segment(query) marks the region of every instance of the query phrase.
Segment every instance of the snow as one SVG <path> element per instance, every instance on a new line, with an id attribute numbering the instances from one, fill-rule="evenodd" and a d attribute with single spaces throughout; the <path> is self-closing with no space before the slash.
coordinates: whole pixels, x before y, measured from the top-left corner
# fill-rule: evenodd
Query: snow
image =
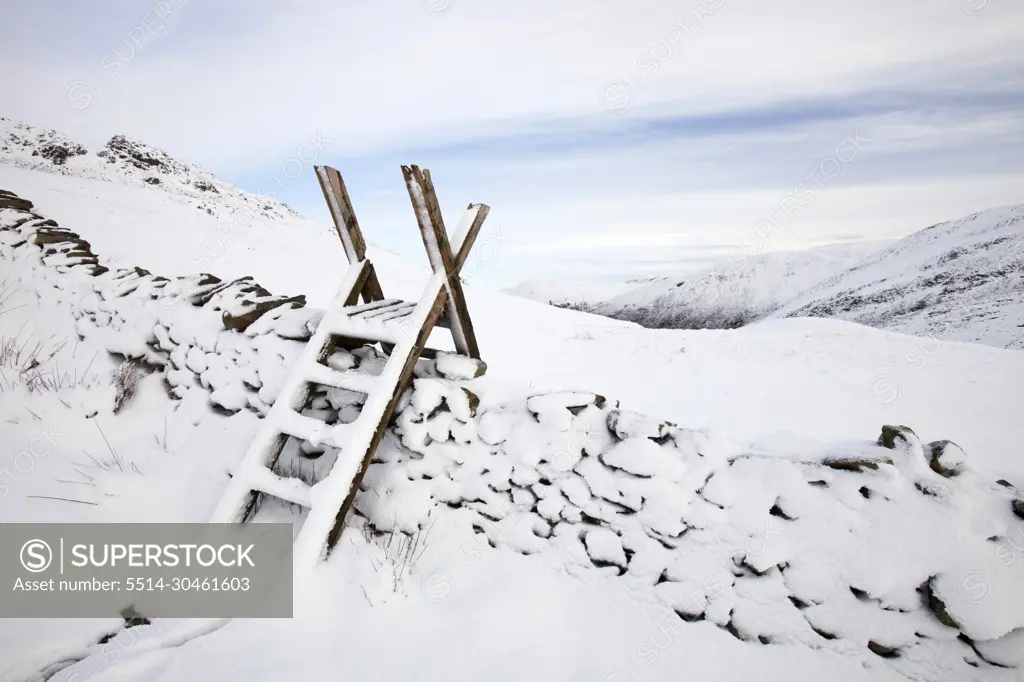
<path id="1" fill-rule="evenodd" d="M 110 662 L 98 640 L 118 621 L 0 623 L 0 670 L 21 676 L 69 665 L 53 679 L 268 679 L 318 677 L 341 670 L 358 679 L 678 679 L 680 670 L 702 679 L 1019 680 L 1015 665 L 1024 621 L 1024 526 L 1011 507 L 1022 486 L 1020 403 L 1024 364 L 1018 352 L 947 341 L 921 365 L 907 358 L 925 340 L 832 320 L 776 320 L 736 330 L 698 331 L 653 330 L 467 287 L 467 299 L 489 372 L 475 379 L 426 360 L 365 476 L 347 527 L 330 559 L 295 582 L 296 617 L 290 620 L 165 622 L 123 630 L 112 642 L 132 641 Z M 192 276 L 167 282 L 126 269 L 90 277 L 82 267 L 42 265 L 36 245 L 13 246 L 37 229 L 33 221 L 0 233 L 0 282 L 16 282 L 1 332 L 67 343 L 53 356 L 69 386 L 56 392 L 31 391 L 8 372 L 0 396 L 0 438 L 14 446 L 0 456 L 0 521 L 202 521 L 209 518 L 239 461 L 303 352 L 303 332 L 317 333 L 322 313 L 302 308 L 266 315 L 242 333 L 225 329 L 221 313 L 252 293 L 244 281 L 219 288 L 165 260 L 158 274 Z M 58 206 L 61 225 L 80 232 L 109 263 L 97 240 L 118 241 L 117 221 L 135 219 L 135 246 L 120 244 L 125 267 L 167 255 L 151 244 L 174 223 L 166 192 L 105 180 L 76 195 L 81 179 L 0 165 L 0 186 L 30 198 L 45 218 Z M 260 236 L 254 251 L 225 252 L 221 263 L 314 300 L 331 301 L 322 273 L 335 272 L 340 246 L 317 248 L 316 229 L 279 254 L 274 245 L 295 239 L 298 220 L 288 217 Z M 350 477 L 356 464 L 339 441 L 304 432 L 313 442 L 288 441 L 273 475 L 297 477 L 312 490 L 268 476 L 264 487 L 327 511 L 342 490 L 332 469 Z M 441 285 L 436 275 L 370 246 L 385 292 L 404 297 Z M 153 363 L 134 400 L 113 416 L 109 350 L 115 348 Z M 323 389 L 304 414 L 345 427 L 380 406 L 351 390 Z M 366 348 L 334 353 L 329 367 L 386 376 L 397 365 Z M 268 497 L 260 503 L 256 520 L 289 520 L 310 533 L 328 527 L 300 508 Z M 883 423 L 913 426 L 892 451 L 875 443 Z M 412 562 L 394 555 L 401 538 L 419 538 L 424 549 Z M 957 472 L 947 478 L 930 465 L 935 442 L 950 438 L 938 461 Z M 185 230 L 170 248 L 189 250 L 201 236 Z M 0 209 L 0 228 L 14 224 L 20 213 Z M 208 293 L 203 305 L 191 305 L 182 292 Z"/>
<path id="2" fill-rule="evenodd" d="M 608 466 L 628 472 L 635 475 L 648 478 L 655 477 L 671 481 L 679 481 L 685 471 L 685 465 L 647 438 L 640 437 L 626 440 L 614 446 L 607 452 L 601 456 L 601 461 Z"/>
<path id="3" fill-rule="evenodd" d="M 558 296 L 543 294 L 545 287 L 526 284 L 509 292 L 657 328 L 734 328 L 765 319 L 812 316 L 849 320 L 878 328 L 929 337 L 928 349 L 955 341 L 969 341 L 1005 348 L 1024 349 L 1024 315 L 1022 274 L 1024 246 L 1020 225 L 1024 214 L 1024 204 L 989 210 L 922 229 L 899 241 L 832 244 L 803 251 L 758 254 L 732 253 L 728 262 L 684 277 L 662 278 L 611 296 L 592 295 L 583 283 L 574 292 Z M 932 352 L 921 349 L 913 354 L 913 364 L 925 363 Z"/>
<path id="4" fill-rule="evenodd" d="M 580 281 L 549 279 L 538 279 L 523 282 L 513 287 L 504 290 L 505 293 L 562 307 L 578 306 L 587 307 L 595 305 L 624 293 L 636 287 L 636 283 L 628 282 L 613 282 L 598 280 Z"/>
<path id="5" fill-rule="evenodd" d="M 595 303 L 590 307 L 597 313 L 657 328 L 733 328 L 762 317 L 803 291 L 833 274 L 855 264 L 859 258 L 879 249 L 885 243 L 865 242 L 861 243 L 830 245 L 797 252 L 774 252 L 757 255 L 732 254 L 727 262 L 681 277 L 661 279 Z"/>
<path id="6" fill-rule="evenodd" d="M 774 316 L 829 316 L 944 341 L 971 341 L 1007 348 L 1024 349 L 1024 239 L 1021 228 L 1024 223 L 1024 204 L 992 209 L 923 229 L 862 260 L 856 266 L 809 289 L 775 312 Z"/>
<path id="7" fill-rule="evenodd" d="M 453 353 L 448 353 L 440 352 L 436 357 L 435 362 L 437 371 L 446 378 L 456 380 L 470 380 L 482 374 L 481 367 L 479 361 L 475 361 L 471 358 Z"/>
<path id="8" fill-rule="evenodd" d="M 797 669 L 801 679 L 856 681 L 902 679 L 879 662 L 861 663 L 831 652 L 824 653 L 793 646 L 754 648 L 707 624 L 686 624 L 659 608 L 638 604 L 624 588 L 591 581 L 580 582 L 530 559 L 487 551 L 466 534 L 429 551 L 421 560 L 430 578 L 411 594 L 398 619 L 387 604 L 370 607 L 357 585 L 321 581 L 297 587 L 297 618 L 293 621 L 236 621 L 210 634 L 137 664 L 153 680 L 214 679 L 270 679 L 277 670 L 294 679 L 319 678 L 325 671 L 340 672 L 357 679 L 447 681 L 466 680 L 677 680 L 680 669 L 701 679 L 752 679 L 791 682 Z M 501 614 L 482 627 L 480 614 Z M 137 656 L 129 649 L 123 658 L 131 660 Z M 353 551 L 350 561 L 362 558 Z"/>

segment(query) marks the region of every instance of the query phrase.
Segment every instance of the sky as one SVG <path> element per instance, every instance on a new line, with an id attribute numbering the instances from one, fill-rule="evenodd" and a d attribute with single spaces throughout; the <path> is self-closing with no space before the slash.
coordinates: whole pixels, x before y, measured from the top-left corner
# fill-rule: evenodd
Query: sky
<path id="1" fill-rule="evenodd" d="M 330 221 L 311 166 L 326 163 L 342 171 L 367 240 L 412 258 L 425 259 L 399 166 L 413 162 L 431 170 L 450 233 L 467 202 L 483 202 L 493 207 L 469 274 L 497 288 L 536 278 L 616 280 L 681 273 L 727 260 L 731 253 L 803 249 L 831 242 L 890 239 L 985 208 L 1024 201 L 1024 5 L 1020 0 L 534 0 L 361 0 L 116 0 L 7 2 L 2 10 L 8 30 L 0 46 L 0 115 L 51 128 L 89 145 L 99 145 L 115 133 L 142 139 L 245 189 L 275 195 L 311 218 Z"/>

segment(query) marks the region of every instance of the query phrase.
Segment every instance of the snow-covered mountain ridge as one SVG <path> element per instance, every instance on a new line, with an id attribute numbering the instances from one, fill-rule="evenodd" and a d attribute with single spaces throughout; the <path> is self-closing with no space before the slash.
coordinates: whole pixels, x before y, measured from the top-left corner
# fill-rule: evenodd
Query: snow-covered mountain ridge
<path id="1" fill-rule="evenodd" d="M 1024 349 L 1024 204 L 987 210 L 920 230 L 801 293 L 772 315 L 775 317 L 832 317 L 910 334 L 932 335 L 947 339 L 978 342 L 1007 348 Z"/>
<path id="2" fill-rule="evenodd" d="M 39 128 L 0 117 L 0 164 L 76 177 L 113 182 L 136 187 L 145 187 L 183 197 L 198 210 L 219 218 L 229 218 L 239 210 L 267 219 L 274 219 L 299 216 L 294 210 L 273 198 L 253 195 L 217 178 L 212 172 L 175 159 L 161 149 L 122 135 L 112 136 L 101 149 L 91 150 L 57 131 Z"/>
<path id="3" fill-rule="evenodd" d="M 1024 204 L 991 209 L 929 227 L 894 242 L 872 242 L 830 245 L 799 252 L 775 252 L 740 258 L 680 278 L 660 279 L 610 297 L 601 295 L 610 288 L 589 290 L 583 285 L 526 283 L 508 292 L 655 328 L 697 329 L 734 328 L 762 320 L 789 317 L 825 317 L 847 320 L 882 329 L 958 341 L 976 342 L 1008 349 L 1024 349 Z"/>
<path id="4" fill-rule="evenodd" d="M 706 328 L 735 328 L 763 317 L 796 294 L 838 270 L 853 264 L 862 256 L 883 247 L 885 241 L 824 246 L 797 252 L 772 252 L 749 257 L 741 261 L 726 263 L 682 277 L 665 279 L 632 289 L 615 297 L 593 305 L 592 312 L 610 317 L 636 322 L 646 327 L 695 329 Z"/>

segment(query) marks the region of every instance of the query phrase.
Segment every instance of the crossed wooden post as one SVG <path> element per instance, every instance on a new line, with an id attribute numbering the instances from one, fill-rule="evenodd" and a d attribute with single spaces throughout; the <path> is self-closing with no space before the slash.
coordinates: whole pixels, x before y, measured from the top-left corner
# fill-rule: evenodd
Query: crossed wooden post
<path id="1" fill-rule="evenodd" d="M 456 235 L 458 251 L 453 255 L 429 171 L 414 165 L 401 167 L 424 244 L 433 271 L 445 273 L 446 300 L 442 318 L 436 325 L 450 328 L 456 350 L 461 354 L 480 360 L 479 349 L 459 275 L 489 212 L 489 207 L 482 204 L 470 204 L 467 212 L 473 214 L 464 232 Z M 353 265 L 365 259 L 365 243 L 347 189 L 339 172 L 332 167 L 316 166 L 316 173 L 349 262 Z M 382 288 L 371 263 L 369 273 L 360 294 L 366 303 L 384 300 Z"/>
<path id="2" fill-rule="evenodd" d="M 344 520 L 354 501 L 364 474 L 381 440 L 402 395 L 411 383 L 415 366 L 420 356 L 433 356 L 436 352 L 425 347 L 434 326 L 449 327 L 458 353 L 479 361 L 480 353 L 459 275 L 489 212 L 489 206 L 482 204 L 470 204 L 455 237 L 457 252 L 453 255 L 429 171 L 414 166 L 403 166 L 402 170 L 425 248 L 435 277 L 427 284 L 422 298 L 414 310 L 400 313 L 401 301 L 373 305 L 386 300 L 372 263 L 365 258 L 365 244 L 347 189 L 339 172 L 332 167 L 316 166 L 316 172 L 333 220 L 351 266 L 362 264 L 363 275 L 345 299 L 345 306 L 353 306 L 361 295 L 368 309 L 354 315 L 372 315 L 377 311 L 393 308 L 397 312 L 378 314 L 378 318 L 395 320 L 403 318 L 414 319 L 417 326 L 411 348 L 396 344 L 400 339 L 379 339 L 392 359 L 404 363 L 389 389 L 390 395 L 371 438 L 362 455 L 362 461 L 328 532 L 322 556 L 326 556 L 335 545 L 344 527 Z M 356 345 L 365 342 L 358 333 L 346 336 Z M 416 316 L 416 310 L 427 305 L 425 315 Z M 481 361 L 477 365 L 480 373 L 486 370 L 486 364 Z M 330 347 L 340 342 L 335 338 Z"/>

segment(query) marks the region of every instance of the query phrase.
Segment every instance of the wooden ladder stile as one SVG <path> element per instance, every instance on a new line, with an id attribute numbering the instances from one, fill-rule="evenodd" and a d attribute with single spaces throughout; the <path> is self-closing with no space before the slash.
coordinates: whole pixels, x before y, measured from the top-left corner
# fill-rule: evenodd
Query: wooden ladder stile
<path id="1" fill-rule="evenodd" d="M 444 227 L 429 172 L 414 166 L 401 168 L 433 271 L 417 303 L 385 298 L 372 264 L 366 257 L 366 247 L 342 177 L 334 168 L 317 166 L 316 173 L 350 264 L 335 296 L 288 377 L 277 398 L 233 474 L 211 520 L 215 522 L 248 522 L 254 515 L 259 494 L 267 494 L 310 509 L 295 542 L 295 565 L 312 566 L 325 558 L 338 541 L 366 469 L 382 439 L 403 394 L 411 383 L 416 362 L 430 352 L 426 345 L 433 329 L 444 319 L 448 321 L 456 349 L 461 354 L 479 360 L 479 350 L 458 275 L 490 209 L 484 204 L 469 205 L 454 241 L 454 255 Z M 288 437 L 340 449 L 330 471 L 314 486 L 273 472 Z M 301 413 L 308 407 L 313 385 L 348 389 L 368 395 L 361 411 L 353 423 L 331 425 Z M 380 343 L 389 355 L 378 377 L 359 369 L 337 371 L 324 364 L 337 347 L 354 347 L 366 343 Z"/>

